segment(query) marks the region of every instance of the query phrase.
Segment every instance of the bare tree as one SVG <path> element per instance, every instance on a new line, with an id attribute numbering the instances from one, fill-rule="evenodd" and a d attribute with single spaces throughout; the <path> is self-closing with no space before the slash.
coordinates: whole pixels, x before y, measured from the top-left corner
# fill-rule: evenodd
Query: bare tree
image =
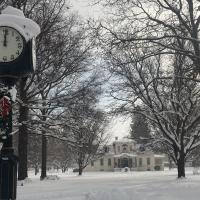
<path id="1" fill-rule="evenodd" d="M 81 175 L 84 169 L 88 164 L 92 160 L 98 157 L 102 152 L 102 146 L 107 140 L 105 133 L 105 128 L 107 124 L 106 114 L 102 111 L 96 107 L 98 101 L 99 91 L 98 87 L 92 85 L 92 87 L 87 87 L 81 91 L 81 97 L 78 101 L 67 107 L 63 116 L 62 120 L 66 121 L 64 130 L 68 136 L 76 145 L 72 147 L 74 154 L 74 158 L 78 166 L 79 170 L 79 175 Z"/>
<path id="2" fill-rule="evenodd" d="M 47 154 L 48 152 L 48 157 L 47 161 L 48 163 L 48 167 L 53 168 L 58 170 L 61 169 L 62 173 L 65 173 L 67 169 L 71 167 L 72 168 L 74 161 L 74 153 L 71 146 L 65 141 L 55 138 L 50 138 L 49 136 L 48 141 L 48 146 L 52 147 L 50 148 L 48 148 Z"/>
<path id="3" fill-rule="evenodd" d="M 19 118 L 19 122 L 22 124 L 19 129 L 19 144 L 18 148 L 19 158 L 18 179 L 22 180 L 27 177 L 27 155 L 28 133 L 28 117 L 29 113 L 30 103 L 33 104 L 33 100 L 37 99 L 42 91 L 51 85 L 49 77 L 50 76 L 46 77 L 45 71 L 47 71 L 47 68 L 53 68 L 50 72 L 54 73 L 55 68 L 55 64 L 58 64 L 58 55 L 60 54 L 55 55 L 55 62 L 53 63 L 51 58 L 55 52 L 55 50 L 49 49 L 49 45 L 45 42 L 50 35 L 50 31 L 54 40 L 57 34 L 59 36 L 58 32 L 58 28 L 62 29 L 65 25 L 62 24 L 61 13 L 64 6 L 65 1 L 56 0 L 58 1 L 51 1 L 47 2 L 43 1 L 31 1 L 33 2 L 26 1 L 26 3 L 21 5 L 21 7 L 25 13 L 27 15 L 35 20 L 40 24 L 42 31 L 38 38 L 37 45 L 38 43 L 38 49 L 37 53 L 39 60 L 38 58 L 37 68 L 34 74 L 28 79 L 22 79 L 20 82 L 20 93 L 19 91 L 21 103 L 19 111 L 20 113 Z M 54 42 L 54 47 L 58 48 L 60 41 L 58 37 L 58 40 Z M 37 76 L 39 73 L 41 77 L 43 77 L 42 81 L 38 82 Z M 56 82 L 52 76 L 51 78 L 52 82 Z M 34 17 L 33 13 L 38 13 Z M 44 80 L 47 82 L 44 85 Z M 42 61 L 40 58 L 41 55 Z"/>
<path id="4" fill-rule="evenodd" d="M 142 0 L 127 0 L 123 1 L 113 0 L 96 0 L 97 3 L 101 3 L 106 7 L 112 7 L 112 17 L 106 25 L 106 23 L 102 23 L 104 37 L 106 35 L 113 35 L 109 37 L 110 41 L 109 43 L 111 48 L 115 48 L 115 46 L 120 44 L 122 46 L 128 45 L 134 47 L 140 48 L 141 47 L 146 49 L 145 54 L 139 59 L 143 59 L 157 55 L 172 55 L 176 54 L 185 55 L 193 64 L 192 70 L 195 74 L 199 73 L 200 60 L 199 38 L 199 30 L 200 20 L 199 9 L 200 3 L 196 0 L 148 0 L 150 1 Z M 182 44 L 183 39 L 187 46 Z"/>
<path id="5" fill-rule="evenodd" d="M 199 115 L 197 114 L 199 109 L 199 83 L 198 76 L 200 64 L 199 45 L 199 26 L 200 22 L 199 7 L 199 2 L 194 0 L 170 0 L 152 0 L 148 1 L 144 0 L 129 0 L 125 1 L 111 0 L 100 0 L 96 3 L 102 3 L 106 6 L 113 8 L 112 18 L 109 19 L 109 23 L 103 22 L 97 27 L 101 36 L 99 41 L 102 45 L 107 62 L 111 66 L 110 70 L 117 80 L 113 80 L 115 87 L 111 93 L 113 97 L 123 103 L 118 111 L 137 112 L 144 115 L 151 121 L 152 125 L 155 129 L 154 138 L 160 138 L 159 140 L 177 165 L 178 169 L 178 177 L 185 176 L 184 165 L 185 161 L 190 154 L 199 144 Z M 142 102 L 145 106 L 145 109 L 138 112 L 134 107 Z"/>
<path id="6" fill-rule="evenodd" d="M 48 127 L 48 123 L 50 116 L 54 109 L 58 108 L 58 100 L 70 95 L 69 101 L 74 95 L 69 94 L 74 91 L 74 83 L 76 84 L 78 77 L 80 77 L 89 65 L 89 52 L 91 48 L 91 43 L 87 38 L 87 30 L 83 23 L 79 22 L 80 19 L 76 15 L 64 13 L 68 8 L 65 0 L 53 0 L 47 1 L 43 0 L 25 1 L 5 1 L 1 6 L 11 5 L 16 7 L 22 9 L 27 16 L 35 20 L 40 26 L 42 31 L 37 40 L 37 66 L 36 70 L 32 76 L 26 79 L 21 79 L 19 86 L 19 100 L 20 104 L 19 111 L 19 121 L 20 125 L 19 130 L 19 141 L 18 150 L 19 158 L 18 179 L 23 180 L 28 176 L 27 171 L 27 155 L 28 133 L 34 132 L 39 134 L 43 131 L 42 142 L 42 158 L 43 162 L 42 178 L 46 176 L 46 133 L 45 129 Z M 33 130 L 34 126 L 30 125 L 30 121 L 34 119 L 39 125 L 39 129 Z M 30 109 L 33 111 L 30 116 Z M 31 117 L 34 113 L 36 117 Z"/>
<path id="7" fill-rule="evenodd" d="M 55 38 L 51 34 L 52 41 L 53 42 L 49 43 L 49 36 L 45 39 L 48 45 L 50 44 L 49 48 L 54 52 L 47 52 L 53 55 L 43 66 L 43 62 L 44 58 L 41 53 L 41 60 L 39 59 L 41 66 L 39 71 L 36 76 L 36 82 L 39 83 L 39 101 L 36 101 L 36 103 L 40 108 L 41 116 L 38 115 L 39 119 L 44 122 L 47 121 L 52 112 L 59 107 L 57 103 L 59 98 L 63 98 L 68 95 L 71 87 L 74 87 L 77 81 L 78 77 L 86 71 L 87 65 L 89 65 L 89 51 L 92 46 L 87 45 L 83 45 L 86 35 L 85 36 L 86 30 L 79 28 L 79 32 L 73 31 L 75 24 L 72 23 L 77 23 L 77 19 L 71 18 L 72 21 L 66 21 L 70 24 L 66 24 L 66 28 L 62 31 L 56 32 Z M 41 173 L 42 180 L 46 175 L 46 141 L 45 130 L 47 130 L 47 126 L 43 122 L 43 134 L 42 139 L 43 143 L 42 156 L 43 154 L 42 167 L 42 175 Z M 40 76 L 42 72 L 43 76 Z M 57 91 L 56 88 L 60 88 Z"/>
<path id="8" fill-rule="evenodd" d="M 200 117 L 197 113 L 199 112 L 199 81 L 189 78 L 184 70 L 185 62 L 181 62 L 185 59 L 178 55 L 179 58 L 174 58 L 175 61 L 173 67 L 167 68 L 167 67 L 164 61 L 165 57 L 158 56 L 138 62 L 136 52 L 122 51 L 115 54 L 108 54 L 111 60 L 110 65 L 111 72 L 118 78 L 118 82 L 114 86 L 111 95 L 121 103 L 116 112 L 138 113 L 146 117 L 151 123 L 155 131 L 151 138 L 154 139 L 154 145 L 158 142 L 163 145 L 171 157 L 178 167 L 178 177 L 185 177 L 185 161 L 193 150 L 200 145 L 199 124 Z M 144 109 L 138 110 L 137 105 L 141 103 L 146 106 Z"/>
<path id="9" fill-rule="evenodd" d="M 131 126 L 130 134 L 130 138 L 134 139 L 135 140 L 140 144 L 144 144 L 148 143 L 148 142 L 151 137 L 151 131 L 148 122 L 147 118 L 145 116 L 138 113 L 134 113 L 132 116 L 132 122 L 130 126 Z M 139 112 L 141 110 L 139 105 L 138 107 L 137 105 L 136 109 Z"/>
<path id="10" fill-rule="evenodd" d="M 36 175 L 40 172 L 39 171 L 41 164 L 41 152 L 37 150 L 40 149 L 41 145 L 41 137 L 37 135 L 29 135 L 28 141 L 29 139 L 28 148 L 28 167 L 30 168 L 34 168 L 35 172 L 35 176 Z"/>

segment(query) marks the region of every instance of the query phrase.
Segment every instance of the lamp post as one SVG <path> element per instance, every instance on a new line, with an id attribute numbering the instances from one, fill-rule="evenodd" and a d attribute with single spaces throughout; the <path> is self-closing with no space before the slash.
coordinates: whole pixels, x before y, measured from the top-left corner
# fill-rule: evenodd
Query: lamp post
<path id="1" fill-rule="evenodd" d="M 3 145 L 0 154 L 0 200 L 16 200 L 17 164 L 17 158 L 14 154 L 12 143 L 12 104 L 15 100 L 16 94 L 15 83 L 21 78 L 26 78 L 29 74 L 33 72 L 35 67 L 35 38 L 40 32 L 40 27 L 33 21 L 25 17 L 22 11 L 19 10 L 10 6 L 9 6 L 1 12 L 0 19 L 0 83 L 1 81 L 0 90 L 0 141 Z"/>

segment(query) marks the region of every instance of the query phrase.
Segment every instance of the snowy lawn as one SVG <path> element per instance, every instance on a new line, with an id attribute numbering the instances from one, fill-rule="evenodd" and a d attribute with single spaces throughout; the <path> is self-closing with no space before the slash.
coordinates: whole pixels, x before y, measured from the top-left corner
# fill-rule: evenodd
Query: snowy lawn
<path id="1" fill-rule="evenodd" d="M 191 170 L 187 170 L 187 179 L 176 180 L 176 170 L 171 171 L 157 172 L 108 172 L 84 173 L 82 177 L 77 176 L 77 174 L 68 173 L 64 175 L 58 174 L 61 178 L 58 180 L 50 180 L 40 181 L 38 177 L 31 176 L 31 182 L 24 183 L 24 186 L 18 186 L 18 193 L 17 200 L 198 200 L 200 197 L 200 175 L 193 175 Z"/>

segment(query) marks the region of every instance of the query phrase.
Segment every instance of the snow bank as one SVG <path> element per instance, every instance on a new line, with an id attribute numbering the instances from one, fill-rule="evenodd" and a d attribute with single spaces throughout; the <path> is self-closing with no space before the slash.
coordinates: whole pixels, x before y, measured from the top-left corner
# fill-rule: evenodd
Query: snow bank
<path id="1" fill-rule="evenodd" d="M 59 176 L 55 175 L 49 175 L 44 179 L 47 180 L 59 180 L 60 179 Z"/>
<path id="2" fill-rule="evenodd" d="M 132 172 L 128 173 L 118 172 L 102 172 L 84 173 L 83 177 L 58 173 L 60 180 L 56 181 L 39 181 L 39 174 L 36 179 L 32 172 L 33 178 L 31 184 L 26 184 L 22 187 L 18 186 L 17 193 L 17 200 L 198 200 L 200 195 L 199 184 L 200 186 L 200 176 L 192 174 L 192 168 L 186 170 L 187 178 L 177 180 L 177 170 L 175 169 L 164 171 Z"/>
<path id="3" fill-rule="evenodd" d="M 17 181 L 17 186 L 24 186 L 26 184 L 32 183 L 32 180 L 30 178 L 26 178 L 26 179 L 21 181 Z"/>

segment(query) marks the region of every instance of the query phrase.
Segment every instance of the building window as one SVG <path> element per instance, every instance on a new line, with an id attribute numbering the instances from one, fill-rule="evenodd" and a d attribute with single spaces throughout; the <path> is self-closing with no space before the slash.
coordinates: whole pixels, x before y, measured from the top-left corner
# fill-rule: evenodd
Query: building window
<path id="1" fill-rule="evenodd" d="M 109 147 L 105 146 L 104 148 L 104 152 L 107 153 L 109 152 Z"/>
<path id="2" fill-rule="evenodd" d="M 122 150 L 124 153 L 127 152 L 128 146 L 127 144 L 123 144 L 122 146 Z"/>
<path id="3" fill-rule="evenodd" d="M 94 166 L 94 161 L 91 161 L 91 166 Z"/>
<path id="4" fill-rule="evenodd" d="M 162 164 L 162 159 L 157 158 L 156 160 L 155 158 L 155 164 L 160 165 Z"/>
<path id="5" fill-rule="evenodd" d="M 104 164 L 104 159 L 102 157 L 100 160 L 100 165 L 103 166 Z"/>
<path id="6" fill-rule="evenodd" d="M 137 167 L 137 158 L 135 158 L 135 167 Z"/>
<path id="7" fill-rule="evenodd" d="M 111 159 L 109 157 L 108 162 L 108 166 L 111 166 Z"/>
<path id="8" fill-rule="evenodd" d="M 142 158 L 139 158 L 139 166 L 142 166 Z"/>
<path id="9" fill-rule="evenodd" d="M 150 158 L 147 158 L 147 165 L 148 165 L 152 164 L 150 162 Z"/>

